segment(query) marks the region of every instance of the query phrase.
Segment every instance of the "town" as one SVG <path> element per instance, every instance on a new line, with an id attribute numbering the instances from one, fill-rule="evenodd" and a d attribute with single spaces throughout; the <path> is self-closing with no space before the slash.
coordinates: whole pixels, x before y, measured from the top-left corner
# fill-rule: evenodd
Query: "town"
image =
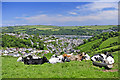
<path id="1" fill-rule="evenodd" d="M 6 47 L 5 49 L 1 49 L 0 51 L 0 55 L 9 56 L 17 57 L 21 56 L 30 55 L 35 55 L 35 56 L 40 54 L 42 57 L 44 54 L 51 53 L 56 54 L 58 55 L 62 53 L 68 53 L 66 54 L 71 53 L 77 53 L 81 51 L 79 50 L 73 49 L 76 47 L 80 45 L 81 44 L 83 44 L 83 39 L 75 38 L 69 38 L 72 36 L 68 37 L 66 34 L 67 37 L 63 36 L 65 37 L 63 37 L 55 35 L 49 35 L 51 36 L 43 35 L 38 35 L 38 38 L 42 41 L 43 41 L 44 44 L 42 45 L 46 48 L 42 49 L 38 49 L 30 47 L 26 48 L 24 47 L 20 48 L 12 47 L 14 48 L 9 47 L 11 48 Z M 37 47 L 38 45 L 39 47 L 39 42 L 35 42 L 32 40 L 31 39 L 36 35 L 30 35 L 23 33 L 18 33 L 20 34 L 16 33 L 5 33 L 1 35 L 3 35 L 16 36 L 14 37 L 21 39 L 25 39 L 30 40 L 31 45 L 34 46 L 35 43 Z M 86 38 L 92 37 L 90 36 L 82 36 Z M 72 37 L 74 37 L 73 35 Z"/>

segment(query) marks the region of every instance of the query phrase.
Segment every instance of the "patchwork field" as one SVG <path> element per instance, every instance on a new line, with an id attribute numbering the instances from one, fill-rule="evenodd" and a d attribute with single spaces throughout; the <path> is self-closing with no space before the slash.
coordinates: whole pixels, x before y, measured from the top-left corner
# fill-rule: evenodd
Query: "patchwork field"
<path id="1" fill-rule="evenodd" d="M 24 65 L 23 63 L 15 61 L 17 60 L 17 58 L 9 57 L 2 57 L 2 78 L 117 78 L 118 76 L 118 71 L 117 73 L 118 67 L 118 52 L 114 52 L 113 54 L 115 61 L 114 67 L 109 71 L 107 71 L 103 68 L 101 68 L 93 66 L 91 61 L 84 61 L 78 62 L 80 61 L 74 61 L 62 63 L 52 64 L 46 63 L 42 65 Z M 91 54 L 90 56 L 92 56 Z"/>
<path id="2" fill-rule="evenodd" d="M 94 35 L 99 34 L 104 30 L 108 29 L 112 29 L 116 28 L 117 30 L 117 25 L 100 25 L 86 26 L 59 26 L 45 25 L 27 25 L 25 26 L 14 26 L 4 27 L 0 28 L 1 30 L 2 28 L 2 32 L 11 32 L 18 33 L 18 32 L 22 33 L 33 34 L 48 35 Z"/>

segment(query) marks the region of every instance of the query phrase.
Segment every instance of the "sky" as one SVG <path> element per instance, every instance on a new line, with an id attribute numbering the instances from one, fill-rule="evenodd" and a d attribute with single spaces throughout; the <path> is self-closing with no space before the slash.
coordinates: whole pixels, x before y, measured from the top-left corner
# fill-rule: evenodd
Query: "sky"
<path id="1" fill-rule="evenodd" d="M 47 25 L 64 26 L 76 26 L 93 25 L 117 25 L 118 23 L 118 3 L 116 2 L 9 2 L 5 1 L 7 2 L 2 2 L 2 25 L 4 26 L 21 25 Z"/>
<path id="2" fill-rule="evenodd" d="M 0 0 L 3 2 L 119 2 L 119 0 Z"/>

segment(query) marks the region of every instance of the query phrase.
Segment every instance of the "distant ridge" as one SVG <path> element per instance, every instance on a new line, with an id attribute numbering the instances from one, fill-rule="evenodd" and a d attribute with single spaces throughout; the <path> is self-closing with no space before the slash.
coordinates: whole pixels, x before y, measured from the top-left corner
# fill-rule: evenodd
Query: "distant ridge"
<path id="1" fill-rule="evenodd" d="M 101 25 L 87 26 L 60 26 L 46 25 L 23 25 L 21 26 L 12 26 L 4 27 L 0 27 L 1 30 L 2 28 L 2 32 L 9 32 L 7 33 L 11 32 L 18 33 L 18 32 L 30 34 L 34 34 L 47 35 L 83 35 L 90 36 L 94 35 L 99 34 L 104 30 L 108 30 L 108 29 L 110 30 L 117 29 L 117 25 Z"/>

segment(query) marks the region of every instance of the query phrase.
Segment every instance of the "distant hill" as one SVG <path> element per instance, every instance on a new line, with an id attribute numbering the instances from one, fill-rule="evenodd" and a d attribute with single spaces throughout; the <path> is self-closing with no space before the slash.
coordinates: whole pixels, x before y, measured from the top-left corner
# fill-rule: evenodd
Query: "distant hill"
<path id="1" fill-rule="evenodd" d="M 14 26 L 4 27 L 0 28 L 1 30 L 2 28 L 2 32 L 12 32 L 17 33 L 21 32 L 19 33 L 23 32 L 21 33 L 26 33 L 31 35 L 32 34 L 49 35 L 89 35 L 87 36 L 99 34 L 104 30 L 104 31 L 109 29 L 111 30 L 115 29 L 113 30 L 117 29 L 117 26 L 115 25 L 104 25 L 100 26 L 102 25 L 98 26 L 100 25 L 92 26 L 54 26 L 40 25 L 30 25 L 26 26 Z"/>

